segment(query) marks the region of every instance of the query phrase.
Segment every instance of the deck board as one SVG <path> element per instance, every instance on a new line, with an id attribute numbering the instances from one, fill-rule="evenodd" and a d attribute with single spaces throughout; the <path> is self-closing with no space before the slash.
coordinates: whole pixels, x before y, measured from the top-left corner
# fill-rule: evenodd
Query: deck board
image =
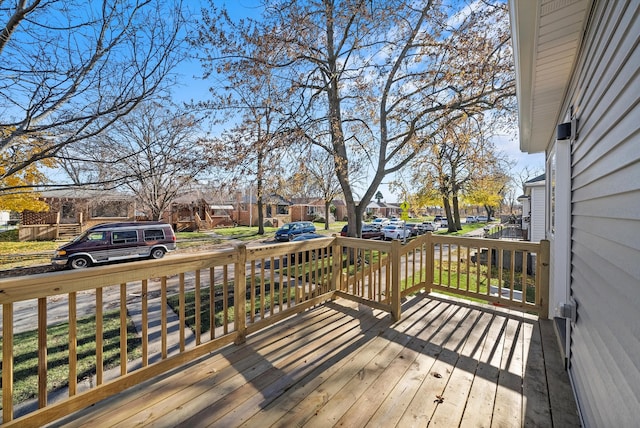
<path id="1" fill-rule="evenodd" d="M 557 347 L 553 348 L 553 329 L 533 317 L 510 311 L 432 295 L 418 295 L 404 302 L 402 319 L 394 324 L 389 314 L 341 299 L 300 314 L 250 336 L 244 345 L 231 345 L 180 368 L 139 385 L 56 422 L 50 426 L 167 426 L 282 427 L 299 426 L 316 427 L 339 426 L 359 427 L 490 426 L 555 426 L 579 426 L 576 408 Z M 550 374 L 556 377 L 547 384 Z"/>

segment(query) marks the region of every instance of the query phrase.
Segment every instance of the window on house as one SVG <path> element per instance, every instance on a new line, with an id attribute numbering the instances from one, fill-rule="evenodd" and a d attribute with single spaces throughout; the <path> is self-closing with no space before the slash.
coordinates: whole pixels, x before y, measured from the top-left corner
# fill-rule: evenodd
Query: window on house
<path id="1" fill-rule="evenodd" d="M 62 205 L 61 210 L 61 214 L 62 218 L 74 218 L 76 214 L 75 205 L 71 202 L 63 202 Z"/>
<path id="2" fill-rule="evenodd" d="M 108 218 L 124 218 L 128 217 L 128 210 L 129 204 L 127 201 L 117 200 L 110 201 L 102 201 L 98 202 L 93 205 L 91 213 L 93 218 L 99 217 Z"/>

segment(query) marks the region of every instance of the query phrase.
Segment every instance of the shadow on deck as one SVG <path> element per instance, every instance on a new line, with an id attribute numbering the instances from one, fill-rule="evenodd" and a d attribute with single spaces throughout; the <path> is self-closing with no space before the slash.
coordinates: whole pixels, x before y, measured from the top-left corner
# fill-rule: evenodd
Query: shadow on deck
<path id="1" fill-rule="evenodd" d="M 575 403 L 550 321 L 511 310 L 471 304 L 462 300 L 436 295 L 421 294 L 403 301 L 403 320 L 393 324 L 389 314 L 342 299 L 316 307 L 248 337 L 246 343 L 239 346 L 231 345 L 200 359 L 134 387 L 56 422 L 51 426 L 129 426 L 138 425 L 175 426 L 281 426 L 422 426 L 525 426 L 563 427 L 580 426 Z"/>

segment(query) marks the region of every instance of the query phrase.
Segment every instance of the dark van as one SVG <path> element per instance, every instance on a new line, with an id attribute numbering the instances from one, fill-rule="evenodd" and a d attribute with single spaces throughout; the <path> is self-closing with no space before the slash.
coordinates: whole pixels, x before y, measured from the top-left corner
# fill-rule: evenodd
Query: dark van
<path id="1" fill-rule="evenodd" d="M 166 252 L 176 249 L 176 237 L 171 226 L 161 222 L 124 222 L 122 223 L 105 223 L 90 228 L 70 242 L 57 249 L 55 255 L 52 259 L 52 264 L 57 268 L 67 268 L 78 269 L 101 263 L 122 260 L 132 260 L 144 258 L 159 259 L 163 257 Z"/>

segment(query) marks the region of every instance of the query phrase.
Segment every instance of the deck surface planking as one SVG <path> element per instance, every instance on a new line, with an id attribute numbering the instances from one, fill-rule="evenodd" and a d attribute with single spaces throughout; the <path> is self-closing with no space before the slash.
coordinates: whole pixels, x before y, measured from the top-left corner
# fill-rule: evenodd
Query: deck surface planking
<path id="1" fill-rule="evenodd" d="M 580 426 L 569 383 L 549 322 L 516 311 L 479 305 L 435 295 L 421 294 L 407 299 L 403 305 L 403 318 L 394 324 L 389 314 L 343 299 L 328 303 L 290 318 L 250 336 L 244 345 L 231 345 L 55 422 L 51 426 L 102 426 L 274 427 L 307 426 L 391 427 L 458 426 L 565 426 Z"/>

